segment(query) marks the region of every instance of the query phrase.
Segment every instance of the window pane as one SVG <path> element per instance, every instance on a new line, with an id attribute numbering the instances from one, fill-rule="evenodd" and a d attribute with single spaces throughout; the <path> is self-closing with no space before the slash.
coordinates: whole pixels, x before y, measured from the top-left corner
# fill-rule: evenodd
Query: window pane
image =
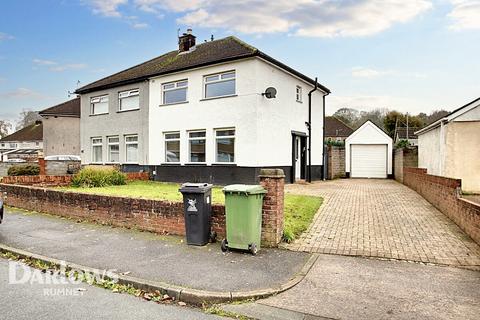
<path id="1" fill-rule="evenodd" d="M 94 103 L 92 106 L 92 113 L 95 114 L 108 113 L 108 101 L 104 102 Z"/>
<path id="2" fill-rule="evenodd" d="M 177 83 L 177 87 L 184 87 L 188 86 L 188 81 L 181 81 Z"/>
<path id="3" fill-rule="evenodd" d="M 95 144 L 101 144 L 102 143 L 102 139 L 100 138 L 94 138 L 96 139 L 92 139 L 92 143 Z"/>
<path id="4" fill-rule="evenodd" d="M 219 162 L 234 162 L 234 138 L 220 138 L 222 139 L 217 139 L 217 150 L 216 161 Z"/>
<path id="5" fill-rule="evenodd" d="M 138 136 L 127 136 L 126 138 L 126 142 L 137 142 L 138 140 Z"/>
<path id="6" fill-rule="evenodd" d="M 189 135 L 190 138 L 204 137 L 206 136 L 206 132 L 205 131 L 202 131 L 198 132 L 190 132 Z"/>
<path id="7" fill-rule="evenodd" d="M 119 137 L 110 137 L 109 139 L 109 143 L 119 143 Z"/>
<path id="8" fill-rule="evenodd" d="M 235 78 L 235 72 L 229 72 L 231 73 L 226 73 L 221 75 L 221 78 L 224 79 L 228 79 Z"/>
<path id="9" fill-rule="evenodd" d="M 235 130 L 233 129 L 229 130 L 217 130 L 216 132 L 216 136 L 234 136 L 235 134 Z"/>
<path id="10" fill-rule="evenodd" d="M 180 137 L 180 133 L 168 133 L 170 134 L 165 134 L 165 139 L 179 139 Z"/>
<path id="11" fill-rule="evenodd" d="M 117 163 L 120 161 L 119 154 L 119 145 L 110 145 L 109 148 L 109 161 L 112 162 Z"/>
<path id="12" fill-rule="evenodd" d="M 101 163 L 102 161 L 102 147 L 100 146 L 94 146 L 93 149 L 93 162 L 96 163 Z"/>
<path id="13" fill-rule="evenodd" d="M 205 85 L 206 89 L 206 93 L 205 94 L 206 98 L 221 96 L 231 95 L 235 94 L 235 79 L 231 80 L 219 82 L 207 84 Z"/>
<path id="14" fill-rule="evenodd" d="M 139 96 L 137 95 L 135 96 L 131 96 L 127 98 L 124 98 L 120 99 L 120 111 L 130 110 L 139 108 Z"/>
<path id="15" fill-rule="evenodd" d="M 209 76 L 205 77 L 205 81 L 208 82 L 219 80 L 219 75 L 212 75 L 214 76 Z"/>
<path id="16" fill-rule="evenodd" d="M 172 89 L 176 86 L 175 85 L 174 83 L 170 83 L 168 84 L 164 84 L 163 87 L 165 89 Z"/>
<path id="17" fill-rule="evenodd" d="M 182 89 L 177 89 L 164 92 L 164 102 L 162 103 L 167 104 L 181 102 L 185 102 L 187 99 L 187 89 L 185 88 L 180 88 Z"/>
<path id="18" fill-rule="evenodd" d="M 127 144 L 126 147 L 126 161 L 129 162 L 137 162 L 138 160 L 138 145 L 136 144 Z"/>
<path id="19" fill-rule="evenodd" d="M 166 141 L 166 162 L 180 162 L 180 141 Z"/>
<path id="20" fill-rule="evenodd" d="M 205 139 L 200 139 L 202 140 L 191 140 L 190 143 L 190 162 L 205 162 Z"/>

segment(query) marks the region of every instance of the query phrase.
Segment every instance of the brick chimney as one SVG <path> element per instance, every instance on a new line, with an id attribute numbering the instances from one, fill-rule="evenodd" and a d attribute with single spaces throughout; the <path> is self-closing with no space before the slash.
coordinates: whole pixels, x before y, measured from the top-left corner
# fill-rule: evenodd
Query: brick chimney
<path id="1" fill-rule="evenodd" d="M 186 33 L 183 33 L 183 35 L 179 37 L 179 52 L 185 52 L 189 51 L 195 46 L 196 42 L 196 38 L 192 33 L 192 29 L 188 28 Z"/>

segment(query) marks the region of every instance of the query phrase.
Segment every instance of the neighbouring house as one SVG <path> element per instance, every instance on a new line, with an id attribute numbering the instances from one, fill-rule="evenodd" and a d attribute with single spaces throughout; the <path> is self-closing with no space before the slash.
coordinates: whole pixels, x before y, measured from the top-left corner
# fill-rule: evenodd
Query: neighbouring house
<path id="1" fill-rule="evenodd" d="M 43 119 L 43 147 L 45 156 L 64 155 L 80 155 L 80 99 L 78 96 L 77 98 L 67 101 L 39 112 Z"/>
<path id="2" fill-rule="evenodd" d="M 419 130 L 421 129 L 417 127 L 408 127 L 410 128 L 404 127 L 400 127 L 396 129 L 394 140 L 395 144 L 396 144 L 402 140 L 406 140 L 409 142 L 410 146 L 418 146 L 418 136 L 414 133 Z"/>
<path id="3" fill-rule="evenodd" d="M 418 166 L 421 168 L 426 168 L 429 174 L 453 178 L 462 179 L 462 187 L 463 191 L 478 193 L 480 192 L 480 98 L 479 98 L 455 110 L 441 119 L 414 133 L 418 136 Z"/>
<path id="4" fill-rule="evenodd" d="M 386 178 L 392 176 L 392 147 L 393 143 L 392 138 L 376 125 L 372 121 L 368 120 L 350 135 L 345 141 L 345 168 L 347 177 L 356 178 Z"/>
<path id="5" fill-rule="evenodd" d="M 15 132 L 12 134 L 0 139 L 0 147 L 1 161 L 13 161 L 13 159 L 18 159 L 28 161 L 34 161 L 38 159 L 38 153 L 43 151 L 43 126 L 42 121 L 36 121 L 35 123 Z"/>
<path id="6" fill-rule="evenodd" d="M 354 130 L 340 120 L 332 116 L 330 116 L 325 118 L 325 141 L 330 141 L 343 142 L 348 136 L 352 134 Z"/>
<path id="7" fill-rule="evenodd" d="M 149 170 L 157 181 L 198 181 L 222 184 L 237 182 L 242 183 L 255 183 L 261 168 L 283 168 L 288 182 L 298 179 L 308 179 L 309 171 L 312 180 L 323 179 L 323 129 L 324 97 L 331 91 L 318 83 L 315 90 L 316 81 L 278 61 L 259 50 L 233 36 L 196 45 L 196 38 L 190 30 L 179 37 L 179 48 L 150 60 L 77 89 L 76 93 L 81 96 L 81 155 L 83 164 L 120 164 L 124 171 Z M 311 120 L 309 124 L 309 100 L 311 96 Z M 310 156 L 308 151 L 309 136 L 311 140 Z"/>

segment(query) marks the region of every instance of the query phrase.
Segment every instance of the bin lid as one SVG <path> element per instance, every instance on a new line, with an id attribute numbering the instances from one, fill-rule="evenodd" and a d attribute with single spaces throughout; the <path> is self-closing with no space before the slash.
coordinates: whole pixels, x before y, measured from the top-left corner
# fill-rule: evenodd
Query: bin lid
<path id="1" fill-rule="evenodd" d="M 204 193 L 212 188 L 213 185 L 212 184 L 204 183 L 186 183 L 182 184 L 179 190 L 180 192 L 197 193 Z"/>
<path id="2" fill-rule="evenodd" d="M 248 195 L 249 194 L 264 194 L 267 192 L 262 186 L 258 185 L 249 185 L 239 184 L 235 184 L 233 185 L 229 185 L 223 188 L 223 192 L 226 193 L 243 193 Z"/>

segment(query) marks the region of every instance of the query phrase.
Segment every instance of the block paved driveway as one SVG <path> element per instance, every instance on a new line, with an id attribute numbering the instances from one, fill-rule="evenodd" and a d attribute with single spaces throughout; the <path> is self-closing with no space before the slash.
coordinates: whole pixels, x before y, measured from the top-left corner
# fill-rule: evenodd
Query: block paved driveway
<path id="1" fill-rule="evenodd" d="M 296 242 L 285 246 L 289 249 L 299 251 L 358 256 L 365 256 L 416 261 L 420 262 L 460 266 L 480 266 L 480 247 L 449 219 L 413 190 L 393 180 L 381 179 L 343 179 L 325 182 L 318 182 L 308 185 L 286 185 L 286 192 L 322 196 L 324 201 L 311 226 Z"/>

